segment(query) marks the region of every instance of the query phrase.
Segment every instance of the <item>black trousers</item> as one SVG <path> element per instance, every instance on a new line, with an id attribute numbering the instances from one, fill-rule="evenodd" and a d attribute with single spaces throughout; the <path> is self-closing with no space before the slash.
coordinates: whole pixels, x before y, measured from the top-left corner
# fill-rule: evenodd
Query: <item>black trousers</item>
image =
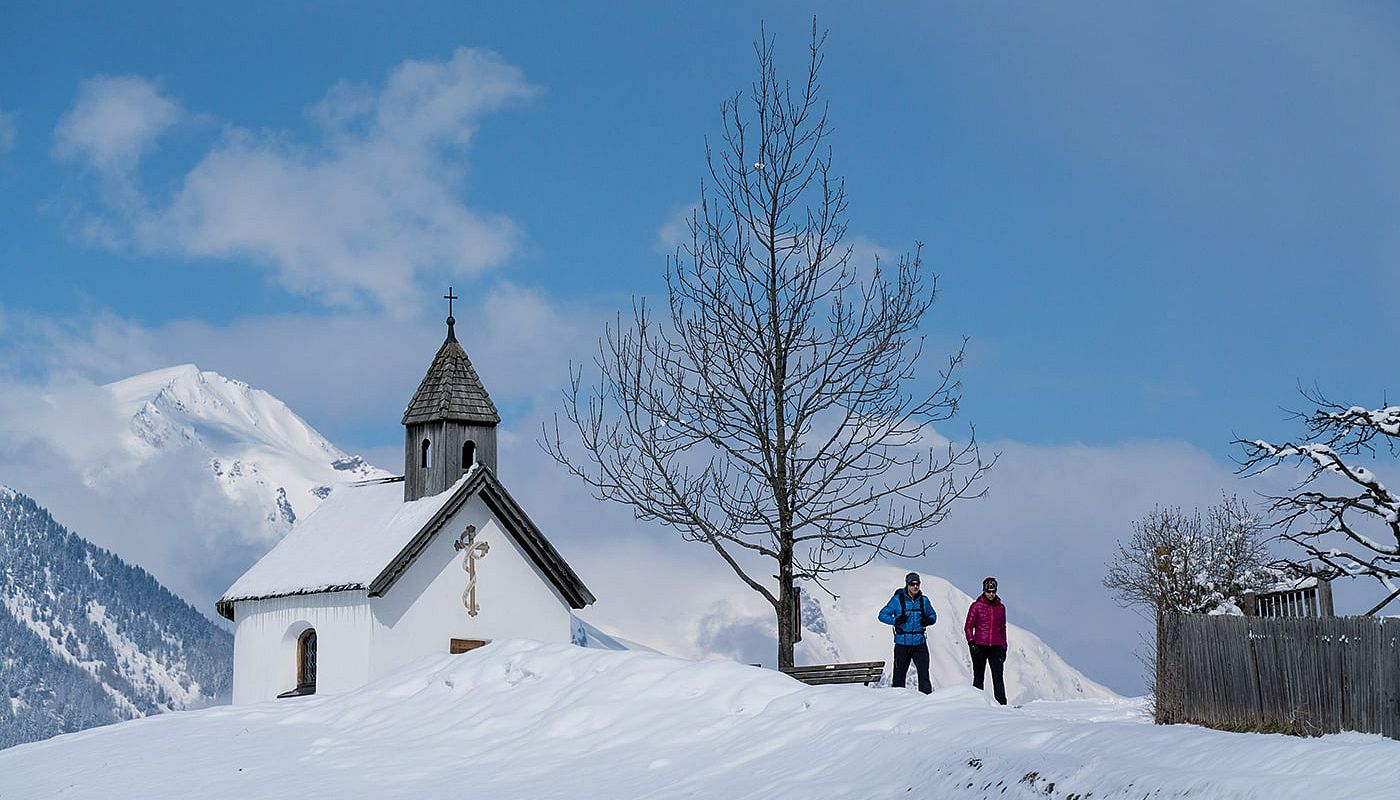
<path id="1" fill-rule="evenodd" d="M 1002 646 L 970 644 L 974 675 L 973 686 L 978 689 L 984 689 L 984 680 L 985 668 L 990 662 L 995 697 L 998 703 L 1002 705 L 1007 704 L 1003 674 L 1003 668 L 1006 657 L 1007 648 Z"/>
<path id="2" fill-rule="evenodd" d="M 929 651 L 926 643 L 917 645 L 894 644 L 894 664 L 892 680 L 892 687 L 901 688 L 905 686 L 906 677 L 911 661 L 917 669 L 919 691 L 925 694 L 930 694 L 932 690 L 929 671 Z"/>

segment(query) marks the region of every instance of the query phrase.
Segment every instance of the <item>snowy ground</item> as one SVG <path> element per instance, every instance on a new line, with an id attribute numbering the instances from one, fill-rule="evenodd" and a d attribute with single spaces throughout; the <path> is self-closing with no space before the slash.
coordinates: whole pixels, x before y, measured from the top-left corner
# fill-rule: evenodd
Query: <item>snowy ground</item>
<path id="1" fill-rule="evenodd" d="M 996 707 L 971 687 L 949 687 L 929 696 L 855 686 L 805 687 L 775 672 L 728 662 L 691 662 L 648 653 L 604 651 L 518 641 L 497 643 L 465 655 L 435 657 L 354 693 L 162 715 L 0 751 L 0 798 L 7 800 L 80 797 L 129 798 L 628 798 L 1152 798 L 1394 798 L 1400 781 L 1400 742 L 1355 733 L 1310 739 L 1150 725 L 1140 700 L 1092 700 L 1032 703 L 1020 709 Z"/>

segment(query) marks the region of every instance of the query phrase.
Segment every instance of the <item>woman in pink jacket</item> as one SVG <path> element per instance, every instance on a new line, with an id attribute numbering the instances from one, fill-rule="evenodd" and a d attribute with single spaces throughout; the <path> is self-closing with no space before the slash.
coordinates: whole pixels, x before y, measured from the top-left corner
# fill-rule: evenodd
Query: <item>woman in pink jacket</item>
<path id="1" fill-rule="evenodd" d="M 998 585 L 995 577 L 986 577 L 983 582 L 983 591 L 970 606 L 965 623 L 965 633 L 971 652 L 974 674 L 973 686 L 983 690 L 985 666 L 990 663 L 996 701 L 1004 706 L 1007 702 L 1003 676 L 1003 668 L 1007 652 L 1006 623 L 1006 610 L 998 595 Z"/>

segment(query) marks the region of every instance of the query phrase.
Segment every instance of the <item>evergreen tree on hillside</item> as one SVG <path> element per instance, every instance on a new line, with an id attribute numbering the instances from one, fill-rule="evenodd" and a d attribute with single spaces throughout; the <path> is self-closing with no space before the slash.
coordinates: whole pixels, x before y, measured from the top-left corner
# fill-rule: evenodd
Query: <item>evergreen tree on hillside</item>
<path id="1" fill-rule="evenodd" d="M 231 686 L 231 635 L 163 587 L 148 573 L 68 531 L 30 498 L 0 486 L 0 642 L 0 748 L 186 706 L 192 701 L 203 705 L 227 694 Z"/>

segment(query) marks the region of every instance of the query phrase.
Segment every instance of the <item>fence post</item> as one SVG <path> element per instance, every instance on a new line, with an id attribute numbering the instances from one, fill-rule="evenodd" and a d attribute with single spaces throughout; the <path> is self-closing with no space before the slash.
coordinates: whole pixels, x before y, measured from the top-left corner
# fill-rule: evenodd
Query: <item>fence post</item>
<path id="1" fill-rule="evenodd" d="M 1156 665 L 1153 688 L 1154 721 L 1159 724 L 1168 724 L 1184 721 L 1184 677 L 1182 673 L 1182 620 L 1180 615 L 1172 614 L 1159 610 L 1157 614 Z"/>
<path id="2" fill-rule="evenodd" d="M 1329 579 L 1320 577 L 1317 580 L 1317 590 L 1319 602 L 1319 614 L 1323 617 L 1334 617 L 1333 597 Z"/>

